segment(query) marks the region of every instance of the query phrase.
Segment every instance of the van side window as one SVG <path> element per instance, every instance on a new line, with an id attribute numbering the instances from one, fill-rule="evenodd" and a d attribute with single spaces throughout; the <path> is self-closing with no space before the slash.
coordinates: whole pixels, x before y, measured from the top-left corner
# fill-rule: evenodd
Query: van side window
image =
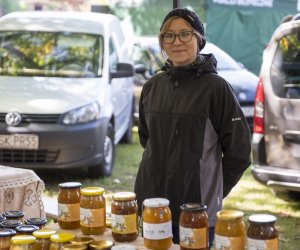
<path id="1" fill-rule="evenodd" d="M 110 71 L 116 71 L 117 67 L 118 59 L 118 57 L 114 42 L 112 38 L 110 38 L 109 43 L 109 59 Z"/>
<path id="2" fill-rule="evenodd" d="M 272 63 L 271 72 L 271 78 L 272 86 L 274 91 L 277 96 L 283 98 L 300 99 L 300 49 L 299 30 L 295 33 L 282 37 L 277 48 L 274 59 Z"/>

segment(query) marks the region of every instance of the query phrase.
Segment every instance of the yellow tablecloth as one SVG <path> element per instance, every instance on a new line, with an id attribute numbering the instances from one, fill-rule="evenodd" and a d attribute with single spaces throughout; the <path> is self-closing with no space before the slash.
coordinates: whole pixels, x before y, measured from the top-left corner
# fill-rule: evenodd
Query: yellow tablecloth
<path id="1" fill-rule="evenodd" d="M 41 195 L 45 187 L 44 183 L 32 170 L 2 166 L 0 164 L 0 213 L 10 210 L 22 210 L 25 214 L 25 218 L 41 217 L 44 218 L 45 216 L 43 205 L 41 199 Z"/>
<path id="2" fill-rule="evenodd" d="M 114 242 L 115 245 L 126 244 L 134 245 L 135 246 L 137 250 L 144 250 L 148 249 L 144 246 L 144 240 L 143 238 L 139 236 L 135 241 L 131 242 L 118 242 L 114 241 L 112 236 L 111 229 L 107 228 L 104 233 L 103 235 L 92 235 L 91 237 L 95 239 L 95 241 L 105 240 L 109 240 Z M 56 222 L 55 224 L 53 224 L 46 227 L 49 227 L 57 231 L 58 232 L 68 232 L 73 234 L 76 236 L 85 236 L 81 233 L 80 229 L 72 230 L 68 230 L 60 229 L 60 228 Z M 179 250 L 180 248 L 180 246 L 175 244 L 171 244 L 173 245 L 168 249 L 171 250 Z"/>

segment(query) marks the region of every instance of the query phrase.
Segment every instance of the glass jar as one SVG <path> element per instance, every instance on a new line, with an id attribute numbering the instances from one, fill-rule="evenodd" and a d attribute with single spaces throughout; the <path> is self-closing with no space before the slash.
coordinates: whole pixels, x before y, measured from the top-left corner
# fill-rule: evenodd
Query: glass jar
<path id="1" fill-rule="evenodd" d="M 181 205 L 181 211 L 179 220 L 179 224 L 180 246 L 181 250 L 197 249 L 198 250 L 208 250 L 208 229 L 209 225 L 208 223 L 207 206 L 195 203 L 190 203 Z"/>
<path id="2" fill-rule="evenodd" d="M 30 235 L 16 235 L 18 236 L 13 236 L 11 239 L 11 243 L 10 250 L 33 250 L 33 245 L 35 241 L 36 240 L 34 236 Z"/>
<path id="3" fill-rule="evenodd" d="M 163 250 L 169 248 L 172 244 L 172 227 L 171 212 L 169 208 L 169 200 L 162 198 L 153 198 L 144 200 L 143 205 L 144 207 L 142 216 L 143 218 L 143 231 L 144 243 L 145 247 L 150 248 L 148 249 Z"/>
<path id="4" fill-rule="evenodd" d="M 63 229 L 76 229 L 80 227 L 80 193 L 81 183 L 77 182 L 68 182 L 64 183 L 61 183 L 58 185 L 59 189 L 58 195 L 57 200 L 58 198 L 58 225 Z"/>
<path id="5" fill-rule="evenodd" d="M 114 244 L 112 241 L 108 240 L 102 240 L 100 241 L 96 241 L 90 244 L 89 246 L 91 250 L 110 250 Z"/>
<path id="6" fill-rule="evenodd" d="M 0 227 L 5 228 L 7 228 L 15 230 L 17 226 L 23 225 L 21 224 L 23 223 L 19 220 L 5 220 L 1 222 L 0 223 Z"/>
<path id="7" fill-rule="evenodd" d="M 34 225 L 21 225 L 17 226 L 15 230 L 16 230 L 17 235 L 32 235 L 33 232 L 40 229 L 38 228 L 40 227 L 38 227 Z"/>
<path id="8" fill-rule="evenodd" d="M 111 210 L 112 222 L 111 227 L 112 231 L 112 235 L 115 241 L 122 242 L 129 242 L 133 241 L 137 238 L 138 234 L 137 225 L 138 221 L 137 210 L 137 203 L 135 199 L 136 197 L 135 193 L 131 192 L 121 192 L 115 193 L 112 197 L 113 201 L 111 205 Z"/>
<path id="9" fill-rule="evenodd" d="M 47 219 L 45 218 L 28 218 L 25 220 L 25 224 L 28 225 L 34 225 L 39 227 L 39 229 L 40 229 L 44 228 L 47 223 Z"/>
<path id="10" fill-rule="evenodd" d="M 70 233 L 59 233 L 55 234 L 52 234 L 50 237 L 50 241 L 51 241 L 50 245 L 49 250 L 62 250 L 65 245 L 70 244 L 71 241 L 74 237 L 74 235 Z"/>
<path id="11" fill-rule="evenodd" d="M 86 235 L 98 235 L 103 234 L 106 228 L 106 222 L 105 217 L 106 211 L 106 203 L 105 199 L 103 195 L 104 189 L 100 187 L 89 187 L 81 189 L 80 212 L 80 224 L 81 232 Z"/>
<path id="12" fill-rule="evenodd" d="M 63 249 L 66 250 L 85 250 L 89 247 L 87 245 L 81 244 L 82 245 L 78 244 L 68 244 L 64 246 Z"/>
<path id="13" fill-rule="evenodd" d="M 89 246 L 89 244 L 90 244 L 95 241 L 94 240 L 92 237 L 84 236 L 78 236 L 74 238 L 71 242 L 71 244 L 84 245 Z"/>
<path id="14" fill-rule="evenodd" d="M 238 250 L 245 249 L 245 234 L 246 236 L 245 226 L 243 220 L 243 212 L 235 210 L 222 210 L 217 213 L 217 219 L 215 227 L 215 249 L 218 250 L 225 249 Z"/>
<path id="15" fill-rule="evenodd" d="M 0 222 L 4 221 L 5 220 L 6 220 L 5 216 L 1 215 L 0 216 Z"/>
<path id="16" fill-rule="evenodd" d="M 11 245 L 11 238 L 16 235 L 16 231 L 11 229 L 4 228 L 0 228 L 0 249 L 3 250 L 9 250 L 9 249 Z"/>
<path id="17" fill-rule="evenodd" d="M 23 222 L 24 215 L 25 215 L 23 211 L 15 210 L 11 210 L 9 211 L 5 211 L 3 214 L 3 215 L 6 219 L 7 220 L 19 220 L 22 224 Z"/>
<path id="18" fill-rule="evenodd" d="M 33 232 L 33 236 L 36 237 L 36 240 L 34 244 L 34 250 L 48 250 L 50 246 L 51 242 L 50 239 L 51 235 L 55 234 L 56 232 L 55 230 L 47 229 L 41 229 Z"/>
<path id="19" fill-rule="evenodd" d="M 249 216 L 248 220 L 249 222 L 249 226 L 247 232 L 247 250 L 254 250 L 258 249 L 269 250 L 279 250 L 278 232 L 275 226 L 276 218 L 275 216 L 268 214 L 257 214 Z"/>

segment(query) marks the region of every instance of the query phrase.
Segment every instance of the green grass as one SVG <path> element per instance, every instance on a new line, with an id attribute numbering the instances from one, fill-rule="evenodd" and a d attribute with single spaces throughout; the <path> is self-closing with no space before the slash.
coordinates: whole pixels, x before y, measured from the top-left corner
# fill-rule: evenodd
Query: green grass
<path id="1" fill-rule="evenodd" d="M 257 213 L 267 213 L 275 215 L 277 219 L 276 225 L 279 232 L 280 245 L 280 249 L 285 250 L 293 250 L 300 249 L 299 245 L 300 241 L 300 202 L 287 202 L 280 199 L 273 195 L 270 189 L 262 185 L 253 179 L 249 168 L 244 174 L 242 178 L 229 195 L 224 201 L 224 209 L 235 209 L 243 211 L 245 215 L 244 219 L 246 226 L 249 215 Z M 45 193 L 49 196 L 56 196 L 58 191 L 57 185 L 61 182 L 70 181 L 80 181 L 84 187 L 91 186 L 100 186 L 105 188 L 107 200 L 110 201 L 110 197 L 112 193 L 120 191 L 133 191 L 134 183 L 139 163 L 141 159 L 142 149 L 138 142 L 138 138 L 135 127 L 134 132 L 134 143 L 130 145 L 122 144 L 117 145 L 116 150 L 116 159 L 114 171 L 111 177 L 95 179 L 91 179 L 84 177 L 86 173 L 84 170 L 80 171 L 42 171 L 37 174 L 44 180 L 46 187 Z"/>

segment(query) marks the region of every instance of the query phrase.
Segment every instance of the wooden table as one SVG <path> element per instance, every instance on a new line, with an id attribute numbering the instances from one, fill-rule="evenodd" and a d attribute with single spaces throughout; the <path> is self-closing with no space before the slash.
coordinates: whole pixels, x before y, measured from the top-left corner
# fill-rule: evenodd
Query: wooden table
<path id="1" fill-rule="evenodd" d="M 115 245 L 128 244 L 133 245 L 135 246 L 137 250 L 144 250 L 148 249 L 144 246 L 144 240 L 140 235 L 135 241 L 131 242 L 118 242 L 114 241 L 112 236 L 111 229 L 107 228 L 104 233 L 103 235 L 96 235 L 90 236 L 95 239 L 95 241 L 105 240 L 109 240 L 114 242 Z M 85 236 L 81 233 L 80 229 L 72 230 L 68 230 L 60 229 L 57 223 L 47 226 L 48 227 L 57 231 L 58 233 L 63 232 L 68 232 L 73 234 L 76 236 Z M 179 250 L 181 246 L 174 244 L 173 243 L 169 249 L 170 250 Z"/>
<path id="2" fill-rule="evenodd" d="M 10 210 L 22 210 L 25 214 L 25 218 L 41 217 L 45 217 L 43 204 L 41 200 L 41 195 L 45 187 L 44 182 L 31 170 L 26 169 L 9 167 L 0 165 L 0 213 Z"/>

